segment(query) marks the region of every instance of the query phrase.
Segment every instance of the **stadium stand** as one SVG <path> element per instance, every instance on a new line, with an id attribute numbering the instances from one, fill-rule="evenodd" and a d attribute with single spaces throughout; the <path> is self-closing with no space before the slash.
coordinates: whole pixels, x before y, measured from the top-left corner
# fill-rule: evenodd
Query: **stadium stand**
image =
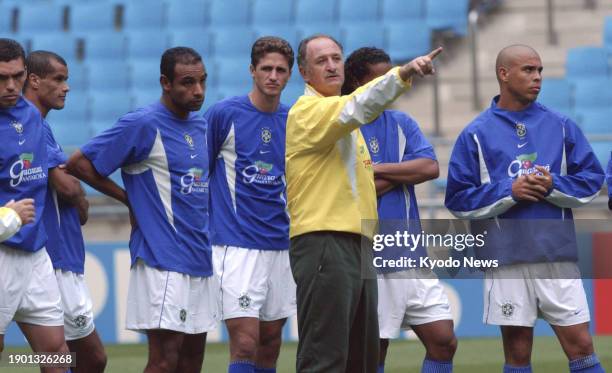
<path id="1" fill-rule="evenodd" d="M 242 27 L 250 25 L 250 2 L 247 0 L 224 0 L 222 1 L 212 1 L 210 4 L 210 26 L 216 30 L 225 27 Z"/>
<path id="2" fill-rule="evenodd" d="M 548 79 L 543 79 L 541 91 L 538 97 L 539 102 L 546 106 L 554 109 L 572 118 L 575 117 L 573 110 L 573 90 L 571 84 L 565 79 L 552 78 Z"/>
<path id="3" fill-rule="evenodd" d="M 146 30 L 150 32 L 155 32 L 166 27 L 165 17 L 166 11 L 166 3 L 160 0 L 149 0 L 145 2 L 137 1 L 132 0 L 125 5 L 123 20 L 123 29 L 127 31 L 142 31 Z"/>
<path id="4" fill-rule="evenodd" d="M 255 28 L 262 27 L 268 27 L 287 26 L 291 25 L 294 20 L 294 5 L 293 1 L 281 1 L 281 2 L 274 0 L 255 0 L 253 3 L 253 10 L 252 23 Z"/>
<path id="5" fill-rule="evenodd" d="M 608 74 L 610 69 L 609 64 L 609 55 L 605 48 L 599 47 L 579 47 L 570 49 L 567 54 L 566 71 L 566 75 L 569 80 L 575 81 L 583 79 L 598 79 L 605 78 Z"/>
<path id="6" fill-rule="evenodd" d="M 202 0 L 189 0 L 185 1 L 172 1 L 168 3 L 167 12 L 167 26 L 169 30 L 186 29 L 193 29 L 202 28 L 210 22 L 207 18 L 208 10 L 206 1 Z"/>
<path id="7" fill-rule="evenodd" d="M 64 8 L 53 3 L 41 3 L 36 6 L 32 6 L 26 3 L 22 3 L 17 9 L 17 31 L 23 35 L 29 35 L 52 32 L 61 32 L 64 28 Z"/>
<path id="8" fill-rule="evenodd" d="M 428 26 L 433 30 L 440 31 L 449 31 L 459 36 L 465 36 L 467 33 L 467 18 L 469 7 L 469 0 L 426 0 L 425 4 L 426 12 L 426 18 Z"/>
<path id="9" fill-rule="evenodd" d="M 370 22 L 368 23 L 354 23 L 343 26 L 341 41 L 344 45 L 345 54 L 348 55 L 358 48 L 365 46 L 372 46 L 380 48 L 385 48 L 386 44 L 385 39 L 385 30 L 382 23 L 374 22 Z"/>
<path id="10" fill-rule="evenodd" d="M 111 31 L 106 33 L 95 33 L 87 34 L 83 37 L 84 47 L 84 59 L 88 61 L 117 60 L 124 60 L 127 56 L 127 39 L 124 33 Z"/>
<path id="11" fill-rule="evenodd" d="M 608 52 L 612 53 L 612 16 L 605 18 L 604 31 L 604 46 L 608 51 Z"/>
<path id="12" fill-rule="evenodd" d="M 96 2 L 73 3 L 68 9 L 69 18 L 68 26 L 69 30 L 76 33 L 88 34 L 95 32 L 103 32 L 107 33 L 116 29 L 118 14 L 118 8 L 115 3 L 108 1 L 102 1 Z"/>
<path id="13" fill-rule="evenodd" d="M 77 51 L 77 44 L 78 38 L 73 35 L 59 32 L 52 33 L 39 34 L 32 38 L 31 37 L 30 50 L 47 50 L 52 51 L 60 55 L 67 60 L 77 60 L 78 56 Z"/>
<path id="14" fill-rule="evenodd" d="M 367 23 L 373 23 L 379 21 L 380 9 L 380 5 L 378 0 L 365 1 L 360 3 L 357 7 L 354 0 L 339 0 L 339 21 L 341 25 L 360 24 L 365 22 L 364 28 L 367 28 Z"/>
<path id="15" fill-rule="evenodd" d="M 381 12 L 382 20 L 385 25 L 396 23 L 407 25 L 417 20 L 424 20 L 425 16 L 424 0 L 382 0 L 382 7 Z M 418 32 L 422 34 L 425 27 Z"/>

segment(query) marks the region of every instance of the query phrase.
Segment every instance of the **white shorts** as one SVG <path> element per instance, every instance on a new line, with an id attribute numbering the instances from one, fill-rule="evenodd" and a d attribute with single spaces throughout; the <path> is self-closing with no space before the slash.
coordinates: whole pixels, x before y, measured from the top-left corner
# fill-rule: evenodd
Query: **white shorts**
<path id="1" fill-rule="evenodd" d="M 589 308 L 577 265 L 572 262 L 555 262 L 551 263 L 534 263 L 510 265 L 485 271 L 484 290 L 484 310 L 483 321 L 487 324 L 533 327 L 538 317 L 542 318 L 552 325 L 565 326 L 580 324 L 590 321 Z M 574 273 L 576 278 L 563 278 L 569 273 Z"/>
<path id="2" fill-rule="evenodd" d="M 453 320 L 448 298 L 442 285 L 436 277 L 428 270 L 415 269 L 408 271 L 403 271 L 400 278 L 397 273 L 383 274 L 378 274 L 378 314 L 380 333 L 380 338 L 391 339 L 399 337 L 400 331 L 410 329 L 410 325 L 420 325 L 442 320 Z"/>
<path id="3" fill-rule="evenodd" d="M 261 250 L 249 249 L 231 246 L 213 246 L 213 266 L 221 284 L 221 303 L 223 320 L 241 317 L 251 317 L 266 321 L 280 320 L 296 314 L 296 285 L 291 271 L 288 250 Z"/>
<path id="4" fill-rule="evenodd" d="M 33 253 L 0 245 L 0 335 L 4 334 L 11 320 L 35 325 L 48 326 L 60 326 L 64 324 L 60 293 L 57 284 L 50 259 L 44 247 Z"/>
<path id="5" fill-rule="evenodd" d="M 187 334 L 198 334 L 210 331 L 216 328 L 218 321 L 218 301 L 219 289 L 218 282 L 215 276 L 203 277 L 191 276 L 187 274 L 153 268 L 146 265 L 140 258 L 130 271 L 130 278 L 128 291 L 126 329 L 142 332 L 153 329 L 162 329 L 175 331 Z"/>
<path id="6" fill-rule="evenodd" d="M 68 341 L 80 339 L 89 335 L 94 331 L 93 308 L 92 300 L 82 274 L 56 269 L 55 273 L 62 301 L 62 306 L 64 313 L 64 329 L 65 339 Z"/>

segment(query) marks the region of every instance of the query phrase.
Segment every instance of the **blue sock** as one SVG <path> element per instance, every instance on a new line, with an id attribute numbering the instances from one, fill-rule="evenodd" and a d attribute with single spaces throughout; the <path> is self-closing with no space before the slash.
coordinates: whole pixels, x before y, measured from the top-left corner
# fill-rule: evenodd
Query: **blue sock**
<path id="1" fill-rule="evenodd" d="M 377 369 L 377 373 L 384 373 L 384 364 L 380 364 Z"/>
<path id="2" fill-rule="evenodd" d="M 228 369 L 228 373 L 254 373 L 256 372 L 254 363 L 250 361 L 235 361 L 230 363 Z"/>
<path id="3" fill-rule="evenodd" d="M 591 355 L 570 361 L 569 363 L 570 373 L 605 373 L 605 371 L 601 365 L 596 355 L 592 353 Z"/>
<path id="4" fill-rule="evenodd" d="M 531 365 L 523 366 L 518 367 L 505 364 L 503 370 L 504 373 L 530 373 L 532 372 L 531 367 Z"/>
<path id="5" fill-rule="evenodd" d="M 276 373 L 276 368 L 271 368 L 255 367 L 254 373 Z"/>
<path id="6" fill-rule="evenodd" d="M 424 359 L 422 366 L 421 373 L 452 373 L 452 368 L 453 366 L 452 361 L 437 361 L 426 359 Z"/>

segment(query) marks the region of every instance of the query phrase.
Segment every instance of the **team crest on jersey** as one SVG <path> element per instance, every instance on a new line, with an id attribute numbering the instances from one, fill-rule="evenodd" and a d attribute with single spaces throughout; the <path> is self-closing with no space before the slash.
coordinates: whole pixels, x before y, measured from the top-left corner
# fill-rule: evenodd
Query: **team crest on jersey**
<path id="1" fill-rule="evenodd" d="M 265 127 L 261 129 L 261 138 L 264 143 L 268 143 L 271 141 L 272 137 L 272 133 L 270 129 L 271 128 Z"/>
<path id="2" fill-rule="evenodd" d="M 523 137 L 525 136 L 527 132 L 525 124 L 521 123 L 517 123 L 516 126 L 516 132 L 519 137 Z"/>
<path id="3" fill-rule="evenodd" d="M 181 322 L 185 322 L 186 321 L 187 313 L 185 309 L 181 309 L 179 313 L 179 315 Z"/>
<path id="4" fill-rule="evenodd" d="M 194 147 L 194 142 L 192 137 L 188 134 L 184 134 L 184 138 L 188 145 L 189 145 L 190 149 L 193 149 Z"/>
<path id="5" fill-rule="evenodd" d="M 23 126 L 20 122 L 16 121 L 11 121 L 10 125 L 15 129 L 17 133 L 21 135 L 23 132 Z"/>
<path id="6" fill-rule="evenodd" d="M 87 317 L 84 315 L 78 315 L 74 320 L 74 324 L 75 324 L 77 328 L 83 328 L 86 326 L 87 322 Z"/>
<path id="7" fill-rule="evenodd" d="M 372 137 L 369 141 L 370 150 L 375 154 L 379 152 L 379 143 L 377 138 L 376 137 Z"/>
<path id="8" fill-rule="evenodd" d="M 242 310 L 245 310 L 249 308 L 251 304 L 251 298 L 246 294 L 244 293 L 240 295 L 240 296 L 238 299 L 239 305 Z"/>
<path id="9" fill-rule="evenodd" d="M 501 309 L 502 315 L 507 318 L 508 318 L 512 317 L 515 311 L 515 306 L 512 302 L 508 301 L 507 301 L 502 304 Z"/>

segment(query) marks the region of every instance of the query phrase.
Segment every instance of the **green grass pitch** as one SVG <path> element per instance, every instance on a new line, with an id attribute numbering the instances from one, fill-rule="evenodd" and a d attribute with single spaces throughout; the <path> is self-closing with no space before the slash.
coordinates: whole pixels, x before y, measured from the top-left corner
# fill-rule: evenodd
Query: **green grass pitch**
<path id="1" fill-rule="evenodd" d="M 491 373 L 502 371 L 503 353 L 500 339 L 492 338 L 482 338 L 478 339 L 459 339 L 459 347 L 454 360 L 455 364 L 454 373 Z M 532 357 L 532 363 L 533 371 L 537 373 L 553 373 L 568 372 L 567 361 L 555 337 L 536 337 Z M 107 345 L 108 362 L 106 373 L 131 373 L 142 372 L 145 365 L 147 352 L 146 345 Z M 422 345 L 417 341 L 391 341 L 385 372 L 392 373 L 419 372 L 424 353 Z M 227 371 L 228 351 L 227 344 L 211 343 L 207 345 L 203 372 L 222 373 Z M 606 370 L 612 372 L 612 336 L 601 337 L 594 337 L 596 351 Z M 285 343 L 282 348 L 277 371 L 281 373 L 290 373 L 295 371 L 295 354 L 297 345 L 293 343 Z M 38 372 L 38 368 L 10 368 L 2 364 L 0 372 L 11 373 L 33 373 Z M 25 352 L 29 349 L 7 347 L 5 352 Z"/>

